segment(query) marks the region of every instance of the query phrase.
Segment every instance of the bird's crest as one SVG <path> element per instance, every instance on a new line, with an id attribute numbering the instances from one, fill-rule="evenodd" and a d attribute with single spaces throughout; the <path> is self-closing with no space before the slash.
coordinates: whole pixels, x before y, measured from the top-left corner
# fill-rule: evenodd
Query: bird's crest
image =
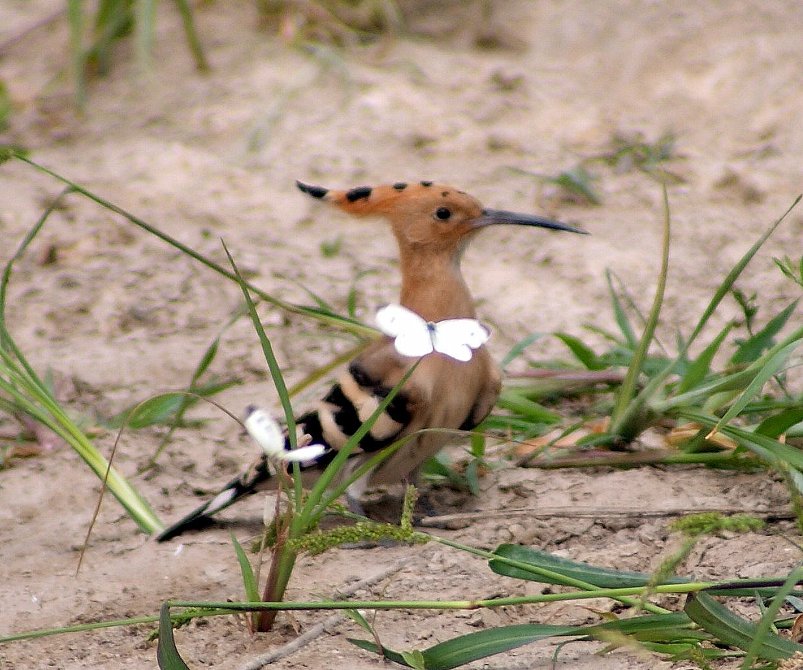
<path id="1" fill-rule="evenodd" d="M 430 181 L 410 182 L 400 182 L 375 186 L 359 186 L 346 190 L 336 190 L 307 184 L 297 181 L 298 188 L 312 197 L 332 204 L 344 211 L 357 216 L 365 215 L 392 216 L 429 206 L 455 206 L 476 210 L 476 215 L 481 212 L 481 205 L 471 196 L 455 188 Z"/>

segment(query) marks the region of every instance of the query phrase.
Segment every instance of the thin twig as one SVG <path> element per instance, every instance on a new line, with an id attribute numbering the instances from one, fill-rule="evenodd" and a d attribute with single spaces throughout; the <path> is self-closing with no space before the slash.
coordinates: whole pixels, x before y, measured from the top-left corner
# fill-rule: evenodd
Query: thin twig
<path id="1" fill-rule="evenodd" d="M 759 510 L 736 507 L 714 508 L 673 508 L 658 510 L 647 510 L 630 508 L 580 507 L 548 507 L 482 510 L 476 512 L 456 513 L 422 518 L 417 522 L 420 526 L 448 529 L 453 522 L 471 522 L 491 518 L 525 517 L 534 518 L 620 518 L 624 517 L 659 518 L 701 513 L 738 514 L 748 514 L 766 519 L 770 521 L 790 519 L 796 518 L 790 510 Z"/>
<path id="2" fill-rule="evenodd" d="M 343 614 L 337 613 L 315 625 L 298 637 L 281 647 L 249 661 L 241 670 L 259 670 L 265 666 L 290 655 L 301 649 L 314 639 L 338 623 L 343 619 Z M 377 574 L 358 581 L 338 592 L 336 598 L 340 599 L 353 595 L 359 591 L 370 587 L 400 571 L 411 563 L 409 557 L 405 557 Z"/>

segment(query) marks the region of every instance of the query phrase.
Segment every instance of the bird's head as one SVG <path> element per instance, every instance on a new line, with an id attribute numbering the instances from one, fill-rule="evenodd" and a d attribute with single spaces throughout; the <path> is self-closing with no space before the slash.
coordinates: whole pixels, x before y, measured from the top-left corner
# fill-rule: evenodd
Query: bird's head
<path id="1" fill-rule="evenodd" d="M 297 182 L 299 189 L 312 197 L 328 202 L 353 215 L 382 217 L 389 221 L 402 250 L 424 253 L 459 255 L 469 239 L 480 230 L 490 225 L 505 224 L 532 226 L 581 233 L 585 231 L 538 216 L 485 208 L 477 199 L 456 188 L 427 181 L 414 183 L 398 183 L 373 187 L 363 186 L 345 190 L 334 190 Z"/>

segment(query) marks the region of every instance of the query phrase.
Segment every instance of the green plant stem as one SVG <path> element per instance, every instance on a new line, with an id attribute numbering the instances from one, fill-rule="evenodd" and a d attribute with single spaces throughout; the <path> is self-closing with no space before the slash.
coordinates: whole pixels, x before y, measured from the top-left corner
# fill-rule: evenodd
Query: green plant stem
<path id="1" fill-rule="evenodd" d="M 211 611 L 218 610 L 241 611 L 272 610 L 329 610 L 362 609 L 384 610 L 395 609 L 470 610 L 536 604 L 553 602 L 607 598 L 618 600 L 632 596 L 639 596 L 646 591 L 648 587 L 625 587 L 617 588 L 598 589 L 591 591 L 575 591 L 527 596 L 514 596 L 501 598 L 446 601 L 442 600 L 398 601 L 342 601 L 294 602 L 265 602 L 243 603 L 219 602 L 169 601 L 170 607 L 189 608 L 202 608 Z M 652 593 L 665 594 L 686 594 L 716 587 L 717 582 L 698 582 L 694 583 L 663 585 L 649 588 Z M 660 613 L 668 613 L 666 609 Z"/>
<path id="2" fill-rule="evenodd" d="M 629 442 L 637 434 L 636 425 L 638 416 L 643 410 L 646 398 L 634 398 L 637 383 L 649 348 L 654 336 L 660 314 L 667 281 L 668 271 L 671 225 L 671 219 L 666 185 L 663 185 L 663 198 L 664 212 L 661 266 L 658 276 L 658 282 L 652 306 L 640 340 L 634 353 L 626 374 L 618 392 L 611 416 L 609 433 L 618 436 Z"/>

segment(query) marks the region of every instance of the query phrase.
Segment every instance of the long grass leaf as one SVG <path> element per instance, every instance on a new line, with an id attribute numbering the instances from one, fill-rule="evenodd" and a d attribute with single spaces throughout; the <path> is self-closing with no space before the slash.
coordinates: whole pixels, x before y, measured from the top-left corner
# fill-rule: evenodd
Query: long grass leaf
<path id="1" fill-rule="evenodd" d="M 785 213 L 771 225 L 767 229 L 734 266 L 720 285 L 706 307 L 691 335 L 685 342 L 676 360 L 671 361 L 660 371 L 654 375 L 639 393 L 636 400 L 629 409 L 630 416 L 635 416 L 663 385 L 665 381 L 675 370 L 679 361 L 685 356 L 689 348 L 699 335 L 722 300 L 729 292 L 738 277 L 753 257 L 770 236 L 797 205 L 803 196 L 799 195 Z M 624 423 L 625 417 L 620 422 Z"/>
<path id="2" fill-rule="evenodd" d="M 510 577 L 543 583 L 558 584 L 567 584 L 566 579 L 558 579 L 548 574 L 550 572 L 587 583 L 599 588 L 621 588 L 645 586 L 649 583 L 652 575 L 600 567 L 559 557 L 552 554 L 520 545 L 502 544 L 493 552 L 503 558 L 510 559 L 532 567 L 533 571 L 492 559 L 489 564 L 493 572 Z M 672 577 L 662 583 L 676 584 L 685 583 L 690 580 L 678 577 Z"/>
<path id="3" fill-rule="evenodd" d="M 241 545 L 232 533 L 231 538 L 240 569 L 242 579 L 247 602 L 260 602 L 260 595 L 256 577 L 252 567 L 244 550 Z"/>
<path id="4" fill-rule="evenodd" d="M 163 603 L 160 610 L 159 625 L 159 638 L 157 648 L 157 662 L 160 670 L 190 670 L 180 655 L 175 644 L 171 619 L 169 603 Z"/>
<path id="5" fill-rule="evenodd" d="M 291 449 L 295 449 L 297 445 L 296 423 L 290 399 L 281 369 L 276 358 L 270 341 L 265 332 L 250 293 L 249 289 L 225 243 L 221 240 L 224 250 L 231 265 L 237 282 L 243 294 L 250 317 L 259 339 L 267 364 L 284 412 L 288 442 Z M 293 463 L 295 501 L 298 508 L 300 507 L 302 496 L 302 489 L 299 463 Z"/>
<path id="6" fill-rule="evenodd" d="M 754 660 L 760 656 L 762 648 L 770 642 L 771 630 L 775 618 L 785 601 L 787 596 L 791 594 L 797 584 L 803 580 L 803 567 L 799 566 L 789 574 L 790 575 L 775 595 L 764 613 L 755 630 L 755 636 L 748 649 L 742 664 L 742 670 L 749 670 L 752 666 Z M 803 650 L 803 645 L 798 646 Z"/>
<path id="7" fill-rule="evenodd" d="M 803 422 L 803 406 L 799 406 L 784 410 L 765 419 L 756 427 L 754 433 L 773 438 L 777 438 L 794 426 Z M 798 400 L 799 405 L 803 405 L 802 401 Z"/>
<path id="8" fill-rule="evenodd" d="M 503 358 L 500 365 L 504 370 L 510 363 L 521 355 L 527 347 L 543 337 L 543 333 L 531 333 L 531 334 L 523 338 L 515 344 Z"/>
<path id="9" fill-rule="evenodd" d="M 612 273 L 608 268 L 605 273 L 607 283 L 615 320 L 621 332 L 624 337 L 624 341 L 630 349 L 635 349 L 637 345 L 638 340 L 617 293 L 613 285 Z"/>
<path id="10" fill-rule="evenodd" d="M 753 257 L 794 208 L 798 205 L 803 195 L 798 195 L 785 213 L 772 224 L 766 230 L 734 266 L 720 285 L 704 311 L 687 342 L 687 346 L 691 345 L 703 329 L 723 298 L 728 294 L 736 280 Z"/>
<path id="11" fill-rule="evenodd" d="M 736 365 L 754 362 L 766 349 L 768 349 L 774 345 L 774 338 L 787 322 L 797 306 L 799 301 L 795 300 L 767 323 L 765 327 L 741 344 L 730 360 L 731 364 Z"/>
<path id="12" fill-rule="evenodd" d="M 204 72 L 209 70 L 209 65 L 195 27 L 193 12 L 187 0 L 174 0 L 181 16 L 186 38 L 191 51 L 195 60 L 197 70 Z"/>
<path id="13" fill-rule="evenodd" d="M 303 511 L 294 521 L 300 527 L 308 527 L 313 520 L 320 517 L 324 510 L 320 508 L 320 504 L 324 497 L 325 491 L 339 474 L 352 453 L 407 382 L 417 368 L 421 359 L 412 364 L 397 383 L 382 400 L 374 411 L 349 438 L 345 444 L 338 451 L 336 456 L 317 479 L 309 494 Z M 374 458 L 384 459 L 393 445 L 377 453 Z M 356 481 L 354 474 L 348 480 Z"/>
<path id="14" fill-rule="evenodd" d="M 151 67 L 151 57 L 153 48 L 155 28 L 155 15 L 156 11 L 155 0 L 134 0 L 136 57 L 138 67 L 143 74 L 148 73 Z"/>
<path id="15" fill-rule="evenodd" d="M 599 358 L 593 350 L 578 338 L 566 333 L 555 333 L 555 337 L 559 339 L 568 347 L 571 352 L 586 369 L 593 370 L 600 370 L 605 368 L 606 366 Z"/>
<path id="16" fill-rule="evenodd" d="M 650 345 L 653 340 L 659 317 L 667 280 L 668 272 L 671 221 L 667 190 L 664 184 L 663 191 L 664 214 L 661 265 L 653 303 L 641 336 L 624 379 L 617 393 L 614 407 L 612 411 L 610 432 L 630 440 L 635 432 L 633 423 L 647 399 L 644 395 L 634 398 L 637 383 Z"/>
<path id="17" fill-rule="evenodd" d="M 695 360 L 687 368 L 678 386 L 677 393 L 681 394 L 690 390 L 699 384 L 709 373 L 711 364 L 722 343 L 734 325 L 729 322 L 720 332 L 705 348 Z M 682 351 L 687 350 L 685 343 L 680 349 Z"/>
<path id="18" fill-rule="evenodd" d="M 750 649 L 753 641 L 757 639 L 757 626 L 736 615 L 709 595 L 703 592 L 688 594 L 684 611 L 694 622 L 721 642 L 745 650 Z M 754 651 L 757 656 L 763 659 L 774 660 L 788 658 L 798 652 L 803 652 L 803 645 L 797 644 L 773 634 L 767 634 Z"/>
<path id="19" fill-rule="evenodd" d="M 755 376 L 714 427 L 709 436 L 717 432 L 724 425 L 740 414 L 744 408 L 761 390 L 766 383 L 780 370 L 794 350 L 802 343 L 797 338 L 776 351 L 766 359 L 761 367 L 755 372 Z M 799 337 L 803 336 L 803 329 L 801 329 Z"/>

